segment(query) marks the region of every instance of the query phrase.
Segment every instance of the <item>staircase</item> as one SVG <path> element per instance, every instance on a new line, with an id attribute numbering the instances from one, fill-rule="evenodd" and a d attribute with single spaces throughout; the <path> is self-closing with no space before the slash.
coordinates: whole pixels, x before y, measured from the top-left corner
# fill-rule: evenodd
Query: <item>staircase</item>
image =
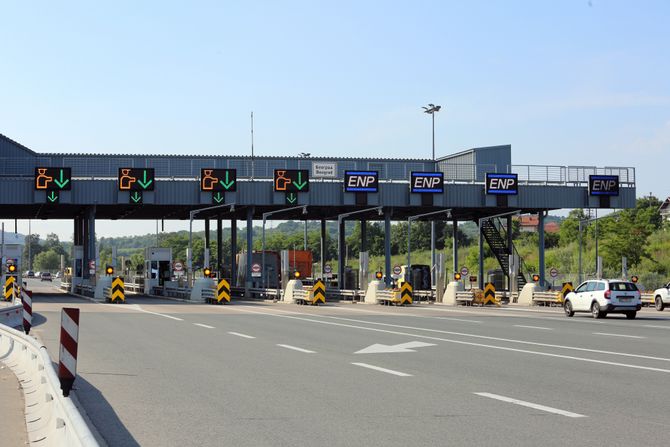
<path id="1" fill-rule="evenodd" d="M 509 250 L 506 235 L 501 234 L 502 228 L 502 224 L 497 220 L 488 219 L 482 221 L 482 226 L 481 231 L 488 244 L 501 267 L 505 276 L 509 278 Z M 512 247 L 515 254 L 519 260 L 519 271 L 516 279 L 519 292 L 527 282 L 526 278 L 523 273 L 525 266 L 521 258 L 514 247 Z M 496 221 L 501 229 L 496 226 Z"/>

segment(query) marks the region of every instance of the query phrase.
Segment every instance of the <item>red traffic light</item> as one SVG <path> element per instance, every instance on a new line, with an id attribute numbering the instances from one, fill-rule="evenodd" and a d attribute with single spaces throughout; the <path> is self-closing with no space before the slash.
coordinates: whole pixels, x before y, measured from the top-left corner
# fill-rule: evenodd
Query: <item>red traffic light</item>
<path id="1" fill-rule="evenodd" d="M 535 274 L 532 276 L 532 280 L 535 282 L 539 282 L 540 278 L 541 277 L 537 274 Z"/>
<path id="2" fill-rule="evenodd" d="M 377 271 L 375 274 L 376 279 L 382 279 L 383 275 L 384 274 L 380 271 Z"/>

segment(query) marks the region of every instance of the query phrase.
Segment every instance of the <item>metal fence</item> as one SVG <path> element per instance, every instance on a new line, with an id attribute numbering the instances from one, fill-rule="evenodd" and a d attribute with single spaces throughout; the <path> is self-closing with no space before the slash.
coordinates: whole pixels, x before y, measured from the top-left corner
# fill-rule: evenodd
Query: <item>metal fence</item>
<path id="1" fill-rule="evenodd" d="M 502 167 L 491 164 L 458 164 L 417 160 L 379 160 L 347 159 L 319 160 L 295 158 L 258 158 L 253 160 L 249 158 L 197 157 L 121 156 L 69 156 L 23 158 L 0 158 L 0 177 L 32 177 L 36 167 L 71 167 L 73 178 L 117 178 L 119 168 L 154 168 L 156 178 L 167 179 L 199 179 L 201 168 L 221 168 L 236 169 L 238 178 L 273 179 L 275 169 L 305 169 L 311 172 L 313 162 L 336 164 L 336 176 L 331 178 L 317 178 L 310 176 L 310 181 L 341 181 L 346 170 L 378 170 L 380 181 L 390 181 L 409 182 L 410 171 L 429 171 L 438 170 L 444 173 L 445 183 L 483 183 L 487 172 L 517 173 L 521 185 L 541 184 L 548 185 L 583 186 L 587 184 L 589 175 L 618 175 L 621 187 L 635 186 L 635 167 L 554 166 L 544 165 L 507 165 Z"/>

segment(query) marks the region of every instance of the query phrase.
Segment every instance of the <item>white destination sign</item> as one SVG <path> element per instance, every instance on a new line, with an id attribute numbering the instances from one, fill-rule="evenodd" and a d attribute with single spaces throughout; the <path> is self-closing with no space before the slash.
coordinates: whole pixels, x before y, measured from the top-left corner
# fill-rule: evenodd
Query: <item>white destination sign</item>
<path id="1" fill-rule="evenodd" d="M 311 176 L 315 178 L 335 178 L 337 175 L 337 163 L 331 162 L 312 162 L 312 169 Z"/>

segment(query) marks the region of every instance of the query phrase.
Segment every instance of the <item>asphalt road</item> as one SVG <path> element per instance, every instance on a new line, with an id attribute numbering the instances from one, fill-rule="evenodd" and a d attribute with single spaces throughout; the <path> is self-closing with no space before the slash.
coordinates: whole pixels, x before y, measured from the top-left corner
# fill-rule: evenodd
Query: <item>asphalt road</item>
<path id="1" fill-rule="evenodd" d="M 505 446 L 547 446 L 580 445 L 599 446 L 667 446 L 670 392 L 670 311 L 643 310 L 633 322 L 617 315 L 595 321 L 587 313 L 568 319 L 557 309 L 530 309 L 452 308 L 428 305 L 400 308 L 349 304 L 305 307 L 282 304 L 238 302 L 227 306 L 198 305 L 130 296 L 124 305 L 99 304 L 61 294 L 49 285 L 33 281 L 36 331 L 56 359 L 60 307 L 68 306 L 81 308 L 78 375 L 74 392 L 108 445 L 345 446 Z"/>

